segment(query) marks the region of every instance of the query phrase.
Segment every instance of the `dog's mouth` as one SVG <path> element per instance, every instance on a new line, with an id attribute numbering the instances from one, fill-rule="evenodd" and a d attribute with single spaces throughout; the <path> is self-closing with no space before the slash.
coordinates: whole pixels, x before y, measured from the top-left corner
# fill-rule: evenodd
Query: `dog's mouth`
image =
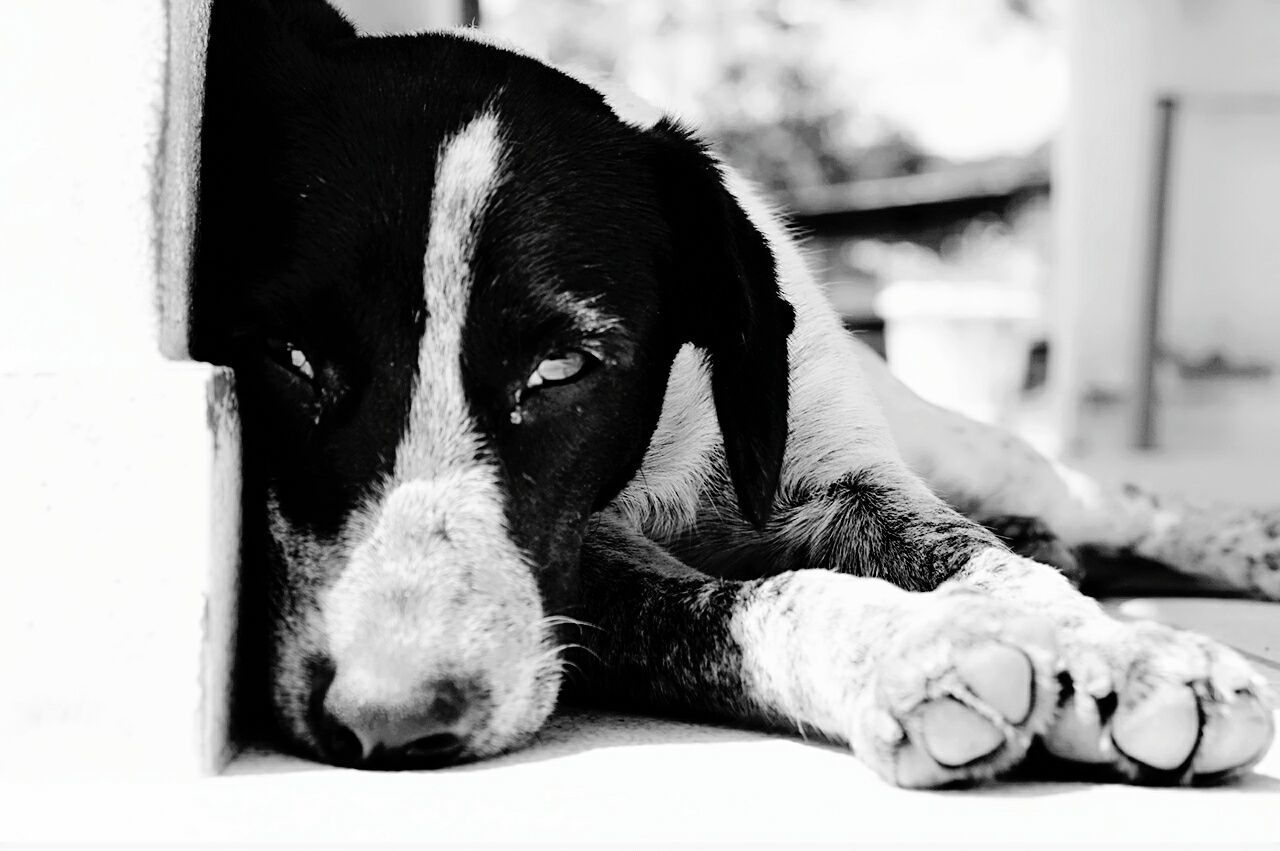
<path id="1" fill-rule="evenodd" d="M 327 655 L 313 655 L 305 665 L 308 696 L 300 701 L 281 693 L 283 720 L 295 753 L 340 767 L 387 771 L 438 769 L 496 756 L 526 746 L 553 711 L 561 686 L 563 647 L 553 643 L 553 617 L 539 623 L 542 638 L 538 652 L 527 656 L 518 664 L 471 669 L 477 673 L 461 673 L 459 666 L 423 667 L 409 662 L 388 667 L 363 664 L 335 665 Z M 409 671 L 433 670 L 429 676 L 409 675 Z"/>

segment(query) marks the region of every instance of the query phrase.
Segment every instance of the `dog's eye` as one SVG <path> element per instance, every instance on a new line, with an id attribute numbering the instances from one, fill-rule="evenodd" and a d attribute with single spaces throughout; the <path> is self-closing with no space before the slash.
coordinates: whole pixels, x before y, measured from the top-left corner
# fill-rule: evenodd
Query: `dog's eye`
<path id="1" fill-rule="evenodd" d="M 558 353 L 541 361 L 526 382 L 526 388 L 532 390 L 545 386 L 569 383 L 580 378 L 592 370 L 601 361 L 594 355 L 579 348 Z"/>
<path id="2" fill-rule="evenodd" d="M 308 382 L 314 382 L 316 377 L 315 370 L 305 352 L 291 343 L 278 341 L 269 341 L 267 349 L 272 360 L 296 376 Z"/>
<path id="3" fill-rule="evenodd" d="M 525 385 L 516 396 L 515 406 L 510 413 L 511 424 L 520 425 L 525 421 L 525 413 L 524 402 L 532 395 L 545 388 L 572 384 L 595 370 L 602 362 L 600 357 L 590 352 L 579 349 L 570 349 L 559 352 L 541 361 L 527 379 Z"/>
<path id="4" fill-rule="evenodd" d="M 343 415 L 345 404 L 351 396 L 351 374 L 340 364 L 313 351 L 309 353 L 298 345 L 279 338 L 256 338 L 253 351 L 256 361 L 246 377 L 252 376 L 253 385 L 285 414 L 284 422 L 302 421 L 317 427 L 324 420 L 335 421 Z"/>

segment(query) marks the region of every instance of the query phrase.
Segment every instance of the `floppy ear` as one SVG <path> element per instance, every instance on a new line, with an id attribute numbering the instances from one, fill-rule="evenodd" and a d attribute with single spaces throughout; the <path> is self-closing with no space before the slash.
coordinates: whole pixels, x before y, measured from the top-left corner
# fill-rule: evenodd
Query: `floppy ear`
<path id="1" fill-rule="evenodd" d="M 786 341 L 794 325 L 794 310 L 780 293 L 775 258 L 768 242 L 727 187 L 719 163 L 688 130 L 665 118 L 650 131 L 657 149 L 657 177 L 661 199 L 674 243 L 673 269 L 667 310 L 674 319 L 679 337 L 707 351 L 711 364 L 713 394 L 728 464 L 741 511 L 748 521 L 760 527 L 770 517 L 786 444 L 789 370 Z"/>
<path id="2" fill-rule="evenodd" d="M 356 37 L 357 30 L 340 12 L 324 0 L 218 0 L 214 4 L 211 20 L 211 42 L 225 55 L 234 57 L 243 65 L 264 74 L 273 69 L 278 77 L 285 72 L 299 70 L 291 66 L 300 60 L 299 47 L 318 47 L 328 43 Z"/>
<path id="3" fill-rule="evenodd" d="M 271 0 L 271 4 L 288 29 L 309 43 L 316 44 L 356 36 L 356 29 L 343 14 L 325 0 Z"/>

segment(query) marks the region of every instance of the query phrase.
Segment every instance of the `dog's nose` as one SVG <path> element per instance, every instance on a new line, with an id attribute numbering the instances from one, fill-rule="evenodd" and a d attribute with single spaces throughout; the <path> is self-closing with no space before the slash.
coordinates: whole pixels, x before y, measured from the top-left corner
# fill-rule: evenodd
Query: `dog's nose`
<path id="1" fill-rule="evenodd" d="M 324 718 L 318 731 L 321 747 L 329 758 L 341 764 L 372 768 L 401 769 L 440 767 L 457 761 L 464 751 L 468 734 L 472 731 L 474 714 L 467 685 L 445 678 L 415 688 L 412 702 L 387 703 L 359 698 L 343 690 L 339 682 L 329 689 L 323 701 Z"/>

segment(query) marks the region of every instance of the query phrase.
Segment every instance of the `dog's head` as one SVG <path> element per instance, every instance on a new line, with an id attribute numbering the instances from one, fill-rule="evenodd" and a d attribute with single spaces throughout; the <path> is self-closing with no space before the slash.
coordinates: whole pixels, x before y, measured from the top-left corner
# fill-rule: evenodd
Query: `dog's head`
<path id="1" fill-rule="evenodd" d="M 249 460 L 265 488 L 271 556 L 267 573 L 245 576 L 247 617 L 260 602 L 270 627 L 265 655 L 275 719 L 296 748 L 333 762 L 386 766 L 428 765 L 489 755 L 519 744 L 540 726 L 554 706 L 560 680 L 560 624 L 575 611 L 579 552 L 587 516 L 607 504 L 636 472 L 655 427 L 675 353 L 688 341 L 708 352 L 727 459 L 745 517 L 761 521 L 771 505 L 786 437 L 786 343 L 792 311 L 779 294 L 770 247 L 723 184 L 720 166 L 683 128 L 665 120 L 644 127 L 621 119 L 598 91 L 532 59 L 455 34 L 361 39 L 320 0 L 215 3 L 204 127 L 192 349 L 200 356 L 237 367 Z"/>

